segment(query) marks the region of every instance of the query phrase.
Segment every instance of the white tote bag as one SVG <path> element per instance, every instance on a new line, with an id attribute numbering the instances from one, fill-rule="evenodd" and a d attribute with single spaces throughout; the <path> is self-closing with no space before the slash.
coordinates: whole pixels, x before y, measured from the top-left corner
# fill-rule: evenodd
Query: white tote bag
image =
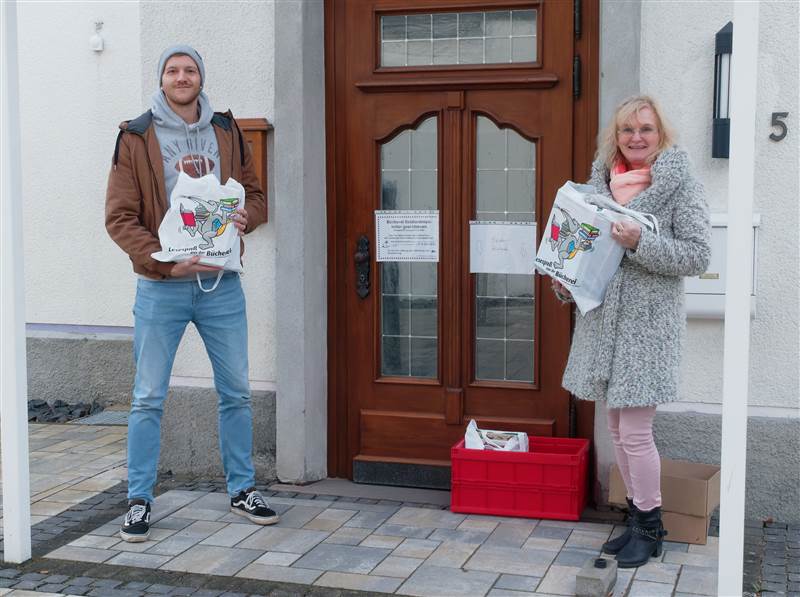
<path id="1" fill-rule="evenodd" d="M 233 178 L 229 178 L 225 185 L 221 184 L 214 174 L 208 174 L 199 178 L 193 178 L 181 171 L 170 197 L 170 207 L 160 225 L 158 232 L 162 250 L 151 255 L 154 259 L 164 262 L 181 262 L 196 256 L 200 257 L 199 263 L 241 273 L 239 232 L 232 220 L 237 208 L 244 208 L 245 194 L 243 186 Z M 222 270 L 217 278 L 217 284 L 222 274 Z M 215 289 L 216 284 L 208 291 Z"/>
<path id="2" fill-rule="evenodd" d="M 611 238 L 611 224 L 623 220 L 633 220 L 652 231 L 658 233 L 658 224 L 653 216 L 625 208 L 597 193 L 594 187 L 569 181 L 559 189 L 540 244 L 535 261 L 537 271 L 556 279 L 569 289 L 581 314 L 585 314 L 603 303 L 607 288 L 622 259 L 625 248 Z"/>

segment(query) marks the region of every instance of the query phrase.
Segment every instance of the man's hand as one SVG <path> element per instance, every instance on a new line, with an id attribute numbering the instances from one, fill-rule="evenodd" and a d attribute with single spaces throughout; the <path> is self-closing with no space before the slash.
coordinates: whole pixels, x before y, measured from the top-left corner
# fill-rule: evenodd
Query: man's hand
<path id="1" fill-rule="evenodd" d="M 236 213 L 232 217 L 235 226 L 239 232 L 239 236 L 243 236 L 248 223 L 247 212 L 242 208 L 237 208 Z"/>
<path id="2" fill-rule="evenodd" d="M 625 248 L 635 250 L 638 246 L 641 235 L 641 227 L 638 223 L 631 221 L 620 221 L 612 224 L 611 229 L 611 235 L 613 239 Z"/>
<path id="3" fill-rule="evenodd" d="M 171 277 L 183 277 L 200 272 L 213 272 L 222 270 L 222 268 L 199 264 L 200 256 L 195 256 L 186 261 L 180 262 L 175 264 L 170 272 Z"/>

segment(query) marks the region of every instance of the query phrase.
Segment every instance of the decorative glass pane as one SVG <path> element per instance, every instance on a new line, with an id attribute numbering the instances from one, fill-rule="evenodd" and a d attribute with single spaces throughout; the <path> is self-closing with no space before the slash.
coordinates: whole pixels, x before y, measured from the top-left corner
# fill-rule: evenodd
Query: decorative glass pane
<path id="1" fill-rule="evenodd" d="M 381 374 L 387 376 L 434 378 L 438 377 L 438 263 L 380 262 L 381 290 Z M 437 154 L 438 138 L 436 117 L 431 117 L 422 122 L 417 129 L 404 131 L 381 147 L 381 209 L 438 209 L 438 161 Z"/>
<path id="2" fill-rule="evenodd" d="M 381 66 L 451 65 L 460 64 L 496 64 L 537 61 L 537 10 L 508 10 L 499 11 L 418 14 L 381 16 Z"/>
<path id="3" fill-rule="evenodd" d="M 534 275 L 476 274 L 475 320 L 475 375 L 478 380 L 533 382 L 534 327 Z M 500 129 L 488 118 L 479 116 L 477 125 L 477 166 L 476 179 L 477 201 L 476 220 L 535 221 L 536 145 L 509 129 Z"/>

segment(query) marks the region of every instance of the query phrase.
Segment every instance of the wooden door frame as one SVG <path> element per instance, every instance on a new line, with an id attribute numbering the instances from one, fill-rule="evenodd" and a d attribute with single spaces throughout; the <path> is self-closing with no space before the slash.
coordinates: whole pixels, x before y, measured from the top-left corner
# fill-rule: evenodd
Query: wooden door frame
<path id="1" fill-rule="evenodd" d="M 352 463 L 349 455 L 356 452 L 357 446 L 349 446 L 356 434 L 349 432 L 354 420 L 348 409 L 346 367 L 347 361 L 346 334 L 336 334 L 334 328 L 346 325 L 346 285 L 339 283 L 347 275 L 349 261 L 356 247 L 342 247 L 337 232 L 343 223 L 344 210 L 338 208 L 346 202 L 344 177 L 337 173 L 348 171 L 348 152 L 337 151 L 340 136 L 339 128 L 344 124 L 344 106 L 336 105 L 337 85 L 344 85 L 344 78 L 335 76 L 344 65 L 344 36 L 336 37 L 335 31 L 342 28 L 343 23 L 337 22 L 334 7 L 337 0 L 325 0 L 324 28 L 326 105 L 326 145 L 328 281 L 328 408 L 327 413 L 328 477 L 352 477 Z M 573 102 L 573 179 L 580 182 L 588 179 L 594 154 L 598 129 L 599 75 L 599 0 L 572 0 L 581 6 L 581 34 L 574 42 L 574 56 L 579 56 L 582 66 L 580 74 L 581 96 Z M 594 439 L 594 403 L 572 399 L 570 428 L 575 436 Z"/>

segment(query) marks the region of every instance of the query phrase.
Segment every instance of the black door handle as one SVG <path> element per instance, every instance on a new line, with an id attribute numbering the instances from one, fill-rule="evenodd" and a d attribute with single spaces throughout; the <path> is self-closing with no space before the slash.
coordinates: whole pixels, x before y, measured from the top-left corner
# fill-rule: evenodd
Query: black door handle
<path id="1" fill-rule="evenodd" d="M 356 253 L 354 254 L 354 258 L 356 273 L 356 292 L 362 300 L 368 296 L 370 288 L 370 264 L 369 241 L 367 235 L 361 235 L 357 241 Z"/>

